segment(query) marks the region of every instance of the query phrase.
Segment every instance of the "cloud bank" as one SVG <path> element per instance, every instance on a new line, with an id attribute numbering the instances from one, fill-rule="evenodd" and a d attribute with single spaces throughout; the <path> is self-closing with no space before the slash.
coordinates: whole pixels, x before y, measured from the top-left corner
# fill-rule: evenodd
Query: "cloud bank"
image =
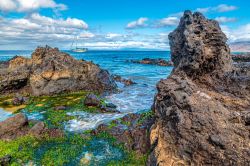
<path id="1" fill-rule="evenodd" d="M 49 8 L 57 10 L 66 10 L 67 8 L 67 6 L 63 4 L 59 4 L 57 3 L 53 0 L 1 0 L 0 3 L 0 11 L 7 12 L 29 12 L 38 10 L 42 8 Z"/>

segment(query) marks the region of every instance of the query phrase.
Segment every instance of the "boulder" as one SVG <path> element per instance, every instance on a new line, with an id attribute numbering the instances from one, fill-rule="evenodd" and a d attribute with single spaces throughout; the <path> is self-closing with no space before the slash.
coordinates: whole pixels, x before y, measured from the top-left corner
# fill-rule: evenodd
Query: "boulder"
<path id="1" fill-rule="evenodd" d="M 48 46 L 44 47 L 38 47 L 32 54 L 31 59 L 26 58 L 18 56 L 10 60 L 9 63 L 8 68 L 0 68 L 0 93 L 6 93 L 10 91 L 19 92 L 27 92 L 37 96 L 42 95 L 46 95 L 57 94 L 62 92 L 82 90 L 87 90 L 100 92 L 113 91 L 116 87 L 115 81 L 113 79 L 107 71 L 100 68 L 95 64 L 91 62 L 76 60 L 67 53 L 60 52 L 57 48 L 52 48 Z"/>
<path id="2" fill-rule="evenodd" d="M 28 120 L 26 116 L 25 115 L 20 113 L 21 114 L 14 115 L 16 116 L 11 117 L 6 120 L 2 122 L 0 122 L 0 139 L 1 137 L 1 136 L 9 133 L 12 133 L 22 128 L 26 125 L 28 124 Z"/>
<path id="3" fill-rule="evenodd" d="M 149 157 L 148 165 L 170 166 L 175 165 L 248 165 L 250 161 L 249 157 L 250 153 L 249 120 L 246 112 L 250 112 L 250 76 L 248 72 L 241 72 L 241 69 L 233 65 L 225 34 L 221 30 L 217 21 L 206 19 L 200 12 L 192 13 L 189 11 L 185 11 L 176 30 L 170 33 L 169 37 L 171 49 L 171 57 L 174 64 L 174 68 L 170 76 L 166 79 L 161 80 L 157 85 L 158 92 L 155 97 L 153 106 L 152 107 L 156 115 L 156 119 L 150 131 L 150 140 L 152 152 Z"/>
<path id="4" fill-rule="evenodd" d="M 29 130 L 29 134 L 36 136 L 38 136 L 42 134 L 45 130 L 46 126 L 45 126 L 44 122 L 39 122 L 37 123 Z"/>
<path id="5" fill-rule="evenodd" d="M 0 165 L 3 166 L 9 166 L 11 161 L 11 156 L 9 155 L 7 155 L 3 157 L 0 157 Z"/>
<path id="6" fill-rule="evenodd" d="M 126 79 L 121 77 L 122 76 L 117 75 L 113 75 L 113 79 L 118 82 L 122 83 L 126 86 L 131 86 L 129 85 L 137 84 L 135 82 L 130 79 Z"/>
<path id="7" fill-rule="evenodd" d="M 101 102 L 99 98 L 95 95 L 91 93 L 92 94 L 88 94 L 84 100 L 84 105 L 89 106 L 100 106 L 101 104 Z"/>
<path id="8" fill-rule="evenodd" d="M 29 98 L 27 97 L 22 96 L 18 94 L 13 98 L 12 103 L 14 105 L 20 105 L 28 102 Z"/>

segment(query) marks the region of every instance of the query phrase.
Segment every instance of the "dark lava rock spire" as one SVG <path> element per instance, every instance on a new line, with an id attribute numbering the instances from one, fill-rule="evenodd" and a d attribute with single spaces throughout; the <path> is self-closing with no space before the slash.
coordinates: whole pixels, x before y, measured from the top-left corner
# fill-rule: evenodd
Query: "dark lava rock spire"
<path id="1" fill-rule="evenodd" d="M 220 27 L 217 21 L 213 20 L 206 19 L 201 13 L 197 12 L 193 14 L 189 11 L 185 11 L 183 17 L 182 17 L 178 26 L 173 32 L 169 34 L 169 39 L 170 43 L 172 60 L 174 63 L 176 69 L 185 71 L 189 75 L 194 77 L 212 72 L 226 72 L 232 70 L 232 65 L 229 46 L 226 44 L 227 39 L 226 35 L 222 32 Z"/>
<path id="2" fill-rule="evenodd" d="M 157 85 L 158 92 L 155 97 L 153 108 L 156 118 L 155 122 L 151 128 L 150 135 L 151 148 L 152 150 L 147 164 L 151 166 L 196 165 L 229 165 L 236 166 L 249 165 L 250 161 L 250 79 L 249 72 L 242 72 L 243 70 L 232 65 L 228 46 L 226 43 L 227 39 L 216 21 L 206 19 L 201 13 L 193 13 L 186 11 L 181 19 L 180 23 L 176 30 L 169 35 L 171 50 L 172 60 L 174 64 L 174 69 L 168 78 L 160 81 Z"/>

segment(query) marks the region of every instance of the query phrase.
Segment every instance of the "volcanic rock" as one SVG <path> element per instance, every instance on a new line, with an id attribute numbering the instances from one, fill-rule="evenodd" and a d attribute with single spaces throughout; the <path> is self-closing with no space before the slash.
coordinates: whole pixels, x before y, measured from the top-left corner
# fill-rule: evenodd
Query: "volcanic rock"
<path id="1" fill-rule="evenodd" d="M 3 166 L 9 166 L 11 161 L 11 156 L 9 155 L 7 155 L 3 157 L 0 157 L 0 165 Z"/>
<path id="2" fill-rule="evenodd" d="M 92 94 L 88 94 L 85 99 L 84 101 L 84 105 L 89 106 L 100 106 L 101 102 L 99 98 L 95 95 L 91 93 Z"/>
<path id="3" fill-rule="evenodd" d="M 233 61 L 238 62 L 250 62 L 250 53 L 243 53 L 241 54 L 232 54 L 232 57 Z"/>
<path id="4" fill-rule="evenodd" d="M 48 95 L 55 94 L 63 92 L 71 91 L 84 90 L 96 91 L 101 93 L 107 91 L 111 91 L 115 89 L 116 85 L 113 79 L 108 72 L 108 71 L 101 69 L 96 65 L 91 62 L 84 61 L 80 61 L 76 60 L 67 53 L 60 52 L 57 48 L 52 48 L 48 46 L 44 47 L 38 47 L 32 54 L 31 59 L 26 58 L 17 56 L 9 61 L 8 68 L 0 68 L 0 93 L 6 93 L 10 91 L 27 92 L 31 93 L 34 95 Z"/>
<path id="5" fill-rule="evenodd" d="M 137 84 L 135 82 L 130 79 L 126 79 L 121 77 L 122 76 L 117 75 L 113 75 L 113 79 L 118 82 L 122 83 L 126 86 L 131 86 L 129 85 Z"/>
<path id="6" fill-rule="evenodd" d="M 154 117 L 147 118 L 143 118 L 142 114 L 138 114 L 133 113 L 126 115 L 122 118 L 119 120 L 115 120 L 111 122 L 116 125 L 113 126 L 113 127 L 103 124 L 98 127 L 95 132 L 97 133 L 104 132 L 104 131 L 108 133 L 118 140 L 118 142 L 123 143 L 127 149 L 136 151 L 137 154 L 146 154 L 149 152 L 150 148 L 149 134 L 149 130 L 152 125 L 154 121 Z"/>
<path id="7" fill-rule="evenodd" d="M 160 81 L 157 86 L 158 93 L 155 97 L 153 108 L 156 116 L 156 120 L 150 131 L 150 139 L 152 151 L 148 161 L 148 165 L 170 166 L 175 165 L 246 165 L 250 164 L 250 135 L 247 114 L 250 110 L 250 76 L 248 72 L 242 72 L 241 68 L 232 65 L 232 61 L 225 34 L 221 30 L 217 21 L 206 19 L 200 12 L 192 13 L 186 10 L 180 21 L 179 26 L 169 36 L 172 60 L 174 64 L 174 69 L 168 78 Z"/>
<path id="8" fill-rule="evenodd" d="M 27 135 L 32 135 L 39 138 L 40 137 L 46 136 L 53 137 L 61 137 L 65 134 L 59 129 L 50 129 L 46 128 L 46 126 L 44 122 L 31 120 L 32 121 L 28 121 L 27 117 L 24 114 L 20 113 L 14 116 L 9 118 L 4 121 L 0 122 L 0 139 L 3 140 L 11 140 Z M 33 127 L 30 127 L 30 124 L 32 124 L 35 123 Z"/>
<path id="9" fill-rule="evenodd" d="M 2 122 L 0 122 L 0 137 L 5 134 L 14 132 L 20 129 L 27 124 L 28 124 L 28 120 L 26 116 L 23 114 L 18 114 L 15 116 L 11 117 L 8 119 Z"/>
<path id="10" fill-rule="evenodd" d="M 132 63 L 145 64 L 155 65 L 162 66 L 173 66 L 173 62 L 169 61 L 159 58 L 157 59 L 145 58 L 141 60 L 131 60 Z"/>

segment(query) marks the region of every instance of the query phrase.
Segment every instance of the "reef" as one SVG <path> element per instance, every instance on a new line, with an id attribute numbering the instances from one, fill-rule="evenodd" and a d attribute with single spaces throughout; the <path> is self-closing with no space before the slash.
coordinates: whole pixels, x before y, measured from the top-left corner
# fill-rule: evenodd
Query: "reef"
<path id="1" fill-rule="evenodd" d="M 148 165 L 168 166 L 177 165 L 246 165 L 250 164 L 250 139 L 249 135 L 250 127 L 249 122 L 250 112 L 250 77 L 249 72 L 245 71 L 239 66 L 233 64 L 228 45 L 226 36 L 222 31 L 217 21 L 208 19 L 198 12 L 185 11 L 178 26 L 169 36 L 171 52 L 171 57 L 174 64 L 174 68 L 170 76 L 166 79 L 161 80 L 157 85 L 158 92 L 155 97 L 153 108 L 156 118 L 150 132 L 150 140 L 152 150 L 148 161 Z"/>

